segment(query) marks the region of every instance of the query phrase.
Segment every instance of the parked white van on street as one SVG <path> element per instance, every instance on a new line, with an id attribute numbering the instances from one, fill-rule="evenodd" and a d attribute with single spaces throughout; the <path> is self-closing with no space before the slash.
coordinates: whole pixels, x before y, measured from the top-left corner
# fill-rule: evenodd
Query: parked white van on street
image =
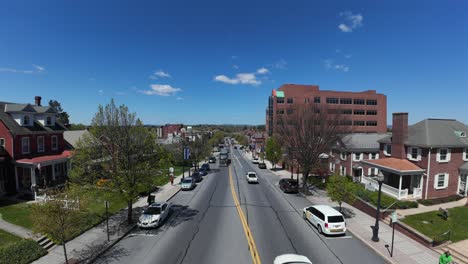
<path id="1" fill-rule="evenodd" d="M 317 227 L 319 233 L 324 234 L 331 235 L 346 234 L 346 225 L 345 220 L 342 214 L 338 211 L 331 207 L 327 205 L 315 205 L 303 209 L 303 217 L 316 227 Z"/>

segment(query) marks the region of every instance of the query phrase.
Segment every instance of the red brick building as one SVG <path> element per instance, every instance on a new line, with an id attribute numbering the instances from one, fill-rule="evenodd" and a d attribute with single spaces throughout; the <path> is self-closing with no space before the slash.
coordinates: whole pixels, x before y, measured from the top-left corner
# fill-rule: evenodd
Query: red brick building
<path id="1" fill-rule="evenodd" d="M 458 121 L 451 119 L 426 119 L 408 127 L 408 113 L 394 113 L 392 135 L 379 140 L 380 146 L 380 159 L 374 160 L 362 160 L 362 164 L 377 168 L 383 172 L 385 179 L 381 190 L 399 199 L 431 199 L 450 196 L 458 194 L 467 197 L 468 155 L 468 126 Z M 364 184 L 376 186 L 376 182 L 373 178 L 362 177 Z"/>
<path id="2" fill-rule="evenodd" d="M 385 133 L 387 130 L 387 102 L 386 95 L 379 94 L 374 90 L 359 92 L 328 91 L 319 89 L 318 85 L 307 85 L 285 84 L 278 89 L 272 91 L 272 95 L 269 97 L 268 104 L 266 111 L 266 131 L 270 137 L 275 132 L 280 118 L 285 117 L 289 114 L 288 109 L 298 105 L 310 104 L 319 106 L 330 111 L 339 111 L 349 122 L 351 132 L 372 133 Z"/>
<path id="3" fill-rule="evenodd" d="M 66 145 L 64 140 L 63 133 L 66 129 L 56 118 L 57 113 L 54 108 L 47 106 L 41 106 L 41 97 L 35 96 L 35 104 L 23 104 L 4 102 L 0 102 L 0 194 L 20 192 L 33 194 L 32 189 L 49 187 L 64 183 L 69 169 L 69 162 L 70 152 L 64 148 Z"/>

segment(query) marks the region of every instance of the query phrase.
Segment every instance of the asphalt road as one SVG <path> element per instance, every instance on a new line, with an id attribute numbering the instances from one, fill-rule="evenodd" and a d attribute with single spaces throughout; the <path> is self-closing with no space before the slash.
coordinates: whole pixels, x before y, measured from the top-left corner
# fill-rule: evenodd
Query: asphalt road
<path id="1" fill-rule="evenodd" d="M 136 230 L 123 239 L 99 259 L 97 263 L 200 263 L 206 264 L 217 263 L 252 263 L 247 241 L 231 192 L 228 168 L 212 166 L 212 170 L 194 190 L 180 192 L 171 199 L 174 206 L 170 216 L 161 228 L 150 230 Z M 237 150 L 233 150 L 231 154 L 232 158 L 231 172 L 236 192 L 256 244 L 262 263 L 271 263 L 278 254 L 293 253 L 306 255 L 315 263 L 385 263 L 385 261 L 351 234 L 343 237 L 324 237 L 318 234 L 316 229 L 302 219 L 301 211 L 303 207 L 311 205 L 309 201 L 299 195 L 282 193 L 277 186 L 278 178 L 267 170 L 261 170 L 243 158 Z M 246 171 L 256 171 L 259 176 L 259 184 L 247 184 L 245 177 Z"/>

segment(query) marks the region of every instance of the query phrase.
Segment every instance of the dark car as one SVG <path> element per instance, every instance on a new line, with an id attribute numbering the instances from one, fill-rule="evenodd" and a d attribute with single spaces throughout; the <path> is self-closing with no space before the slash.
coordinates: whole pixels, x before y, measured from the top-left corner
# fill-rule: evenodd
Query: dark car
<path id="1" fill-rule="evenodd" d="M 234 149 L 237 149 L 237 146 L 234 146 Z"/>
<path id="2" fill-rule="evenodd" d="M 198 171 L 198 173 L 202 176 L 204 176 L 208 174 L 207 170 L 204 168 L 200 168 Z"/>
<path id="3" fill-rule="evenodd" d="M 199 172 L 195 172 L 190 176 L 194 179 L 195 179 L 196 182 L 200 182 L 202 179 L 202 177 L 200 173 Z"/>
<path id="4" fill-rule="evenodd" d="M 266 169 L 267 167 L 265 163 L 259 163 L 258 166 L 260 169 Z"/>
<path id="5" fill-rule="evenodd" d="M 298 191 L 298 184 L 297 180 L 291 179 L 281 179 L 279 182 L 279 186 L 282 191 L 286 193 L 297 193 Z"/>
<path id="6" fill-rule="evenodd" d="M 209 159 L 209 163 L 216 163 L 216 158 L 214 157 L 210 157 Z"/>
<path id="7" fill-rule="evenodd" d="M 210 171 L 210 165 L 207 163 L 206 163 L 202 165 L 201 168 L 207 170 L 205 171 Z"/>

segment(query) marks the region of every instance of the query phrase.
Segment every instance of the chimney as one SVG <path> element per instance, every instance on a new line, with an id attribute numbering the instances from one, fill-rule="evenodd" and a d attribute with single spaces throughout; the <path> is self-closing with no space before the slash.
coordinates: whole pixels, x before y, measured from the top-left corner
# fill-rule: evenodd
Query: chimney
<path id="1" fill-rule="evenodd" d="M 408 138 L 408 113 L 393 113 L 392 130 L 392 156 L 396 158 L 402 159 L 406 159 L 405 148 L 405 143 Z"/>
<path id="2" fill-rule="evenodd" d="M 41 96 L 35 96 L 35 105 L 37 106 L 41 106 Z"/>

